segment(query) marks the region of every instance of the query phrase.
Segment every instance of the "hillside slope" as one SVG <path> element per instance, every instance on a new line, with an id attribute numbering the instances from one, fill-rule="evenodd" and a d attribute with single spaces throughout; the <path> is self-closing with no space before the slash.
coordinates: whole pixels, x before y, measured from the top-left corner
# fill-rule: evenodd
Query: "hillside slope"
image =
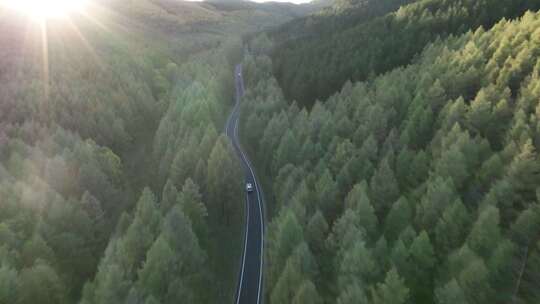
<path id="1" fill-rule="evenodd" d="M 271 36 L 277 45 L 289 40 L 314 38 L 315 39 L 321 39 L 326 35 L 331 35 L 366 22 L 376 17 L 382 16 L 396 10 L 403 5 L 417 1 L 418 0 L 365 0 L 351 1 L 344 0 L 340 1 L 335 1 L 330 5 L 319 10 L 309 15 L 295 19 L 280 26 L 270 31 Z"/>
<path id="2" fill-rule="evenodd" d="M 241 250 L 243 202 L 240 185 L 229 182 L 239 167 L 227 140 L 219 135 L 232 101 L 234 87 L 232 69 L 242 55 L 241 34 L 261 28 L 253 16 L 262 11 L 257 4 L 231 13 L 206 4 L 168 1 L 96 1 L 84 14 L 38 22 L 0 6 L 0 303 L 34 304 L 103 303 L 214 303 L 233 298 Z M 269 9 L 265 11 L 266 24 L 283 21 L 286 9 L 280 6 L 279 16 Z"/>
<path id="3" fill-rule="evenodd" d="M 398 10 L 382 17 L 334 32 L 329 38 L 325 36 L 289 42 L 278 47 L 272 58 L 275 66 L 274 70 L 288 100 L 296 100 L 304 105 L 312 105 L 316 99 L 326 98 L 341 88 L 347 80 L 360 81 L 410 63 L 416 54 L 421 52 L 426 45 L 439 37 L 443 38 L 452 35 L 458 35 L 467 31 L 482 26 L 487 29 L 504 17 L 513 18 L 521 15 L 527 10 L 536 10 L 540 8 L 540 1 L 536 0 L 423 0 L 402 7 Z M 287 28 L 282 29 L 285 33 Z"/>
<path id="4" fill-rule="evenodd" d="M 266 285 L 268 304 L 284 303 L 292 298 L 299 303 L 465 303 L 474 304 L 497 303 L 538 303 L 540 295 L 536 287 L 540 270 L 540 158 L 537 151 L 540 146 L 540 13 L 529 13 L 514 21 L 501 20 L 488 31 L 481 28 L 434 42 L 426 47 L 412 65 L 394 70 L 365 82 L 347 83 L 342 90 L 323 102 L 317 102 L 310 110 L 287 102 L 272 75 L 271 61 L 265 56 L 248 57 L 245 62 L 248 90 L 243 110 L 245 118 L 241 128 L 247 143 L 255 153 L 260 171 L 271 172 L 273 191 L 266 194 L 274 217 L 268 229 L 267 256 L 268 264 Z"/>

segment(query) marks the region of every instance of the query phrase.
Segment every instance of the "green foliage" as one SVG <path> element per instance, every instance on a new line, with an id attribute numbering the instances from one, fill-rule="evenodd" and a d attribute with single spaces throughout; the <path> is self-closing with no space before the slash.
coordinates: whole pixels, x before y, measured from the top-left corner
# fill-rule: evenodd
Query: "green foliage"
<path id="1" fill-rule="evenodd" d="M 16 302 L 21 304 L 40 303 L 48 304 L 59 303 L 57 304 L 65 303 L 66 299 L 65 288 L 56 272 L 48 265 L 44 263 L 40 263 L 30 268 L 24 269 L 21 271 L 19 279 L 17 289 L 19 292 Z"/>
<path id="2" fill-rule="evenodd" d="M 265 13 L 259 20 L 246 16 L 246 12 L 261 11 L 263 5 L 246 5 L 231 13 L 210 5 L 141 1 L 131 1 L 129 10 L 125 1 L 109 1 L 89 13 L 91 18 L 75 18 L 49 23 L 45 32 L 36 24 L 26 24 L 26 18 L 19 18 L 1 7 L 3 28 L 0 32 L 0 44 L 10 46 L 1 51 L 0 96 L 0 262 L 0 303 L 175 303 L 180 302 L 211 303 L 234 295 L 237 257 L 240 253 L 241 221 L 234 221 L 227 227 L 207 214 L 216 202 L 215 188 L 208 173 L 208 163 L 233 99 L 234 79 L 231 67 L 239 61 L 243 51 L 240 35 L 263 24 L 290 20 L 282 6 L 263 9 Z M 230 183 L 239 166 L 224 138 L 219 142 L 225 145 L 218 160 L 232 160 L 223 172 L 213 174 L 227 182 L 230 190 L 218 203 L 227 205 L 231 214 L 242 214 L 241 184 Z M 222 281 L 218 288 L 209 292 L 202 287 L 214 281 Z M 211 24 L 200 24 L 202 20 L 213 20 Z M 178 225 L 167 223 L 170 216 Z M 26 44 L 19 38 L 31 37 Z M 21 294 L 20 287 L 30 291 Z"/>
<path id="3" fill-rule="evenodd" d="M 376 18 L 354 18 L 355 10 L 345 9 L 345 14 L 332 15 L 319 21 L 312 21 L 283 27 L 276 33 L 278 43 L 282 41 L 281 36 L 291 36 L 299 39 L 290 39 L 278 47 L 272 59 L 275 63 L 275 71 L 287 97 L 308 106 L 313 105 L 316 99 L 326 99 L 343 86 L 348 80 L 363 81 L 374 75 L 379 75 L 401 66 L 409 64 L 426 46 L 441 37 L 457 36 L 479 27 L 490 28 L 503 17 L 512 18 L 519 17 L 528 10 L 534 11 L 540 8 L 540 4 L 535 0 L 472 1 L 466 0 L 452 1 L 430 0 L 418 1 L 370 1 L 366 7 L 378 5 L 381 9 L 376 13 L 368 14 Z M 435 110 L 446 102 L 440 86 L 433 88 L 424 95 L 429 101 Z M 516 88 L 523 78 L 523 74 L 508 67 L 500 78 L 512 83 Z M 518 69 L 526 67 L 531 52 L 523 51 L 514 66 Z M 296 31 L 302 32 L 311 30 L 314 34 L 297 37 L 289 33 Z M 352 16 L 346 18 L 348 11 Z M 437 101 L 433 96 L 442 98 Z M 327 35 L 318 34 L 327 31 Z M 462 79 L 466 82 L 465 73 Z"/>
<path id="4" fill-rule="evenodd" d="M 373 204 L 376 209 L 380 217 L 387 212 L 394 201 L 395 202 L 399 197 L 399 188 L 393 172 L 388 163 L 388 159 L 384 159 L 379 166 L 371 179 L 370 184 L 370 191 L 373 198 Z"/>
<path id="5" fill-rule="evenodd" d="M 269 296 L 275 292 L 275 282 L 285 270 L 286 258 L 277 258 L 275 240 L 284 238 L 279 227 L 294 215 L 294 245 L 306 241 L 312 251 L 321 276 L 312 282 L 326 302 L 415 303 L 441 303 L 534 302 L 538 297 L 534 284 L 538 255 L 537 237 L 540 227 L 538 219 L 538 121 L 539 45 L 538 34 L 539 14 L 528 12 L 521 19 L 496 21 L 503 16 L 513 17 L 538 4 L 532 1 L 511 2 L 421 0 L 385 17 L 368 21 L 362 28 L 306 40 L 325 42 L 319 45 L 300 42 L 307 48 L 289 46 L 273 53 L 274 69 L 288 96 L 298 97 L 301 102 L 288 104 L 268 69 L 269 59 L 259 56 L 249 58 L 250 77 L 242 110 L 241 130 L 258 139 L 247 142 L 260 167 L 267 169 L 272 187 L 268 196 L 270 213 L 276 215 L 268 229 Z M 431 42 L 410 62 L 410 58 L 398 64 L 411 63 L 406 67 L 389 70 L 396 66 L 394 59 L 416 48 L 407 49 L 412 42 Z M 315 97 L 328 96 L 341 84 L 342 89 L 323 101 L 312 102 Z M 392 41 L 400 44 L 387 55 L 384 47 Z M 339 46 L 352 45 L 363 42 L 362 46 L 343 51 Z M 342 82 L 351 79 L 368 79 L 363 82 Z M 364 54 L 374 56 L 355 60 Z M 399 30 L 393 27 L 404 21 Z M 374 71 L 369 77 L 363 71 Z M 252 131 L 253 126 L 265 131 Z M 388 282 L 382 283 L 387 272 Z"/>
<path id="6" fill-rule="evenodd" d="M 495 248 L 497 243 L 499 243 L 501 237 L 501 233 L 499 225 L 499 210 L 495 207 L 490 207 L 485 208 L 480 214 L 478 219 L 474 224 L 468 238 L 467 242 L 470 248 L 476 251 L 480 255 L 486 258 L 489 257 Z"/>
<path id="7" fill-rule="evenodd" d="M 219 210 L 219 216 L 223 222 L 229 224 L 232 218 L 238 217 L 237 209 L 233 205 L 234 198 L 238 196 L 238 187 L 235 187 L 233 183 L 229 183 L 231 178 L 235 178 L 239 181 L 240 169 L 232 153 L 232 147 L 226 138 L 223 135 L 216 143 L 212 151 L 208 160 L 208 194 L 210 202 L 215 207 L 210 210 Z"/>
<path id="8" fill-rule="evenodd" d="M 387 216 L 385 222 L 385 237 L 389 240 L 395 240 L 402 231 L 411 223 L 412 219 L 412 212 L 409 203 L 406 198 L 402 197 L 394 203 Z"/>
<path id="9" fill-rule="evenodd" d="M 437 289 L 435 293 L 436 295 L 436 304 L 440 304 L 461 303 L 466 304 L 468 303 L 462 290 L 456 280 L 452 280 L 447 284 L 442 287 Z"/>
<path id="10" fill-rule="evenodd" d="M 5 264 L 0 267 L 0 303 L 6 304 L 9 303 L 15 303 L 18 297 L 18 293 L 17 284 L 18 274 L 16 270 L 11 268 L 7 264 Z"/>
<path id="11" fill-rule="evenodd" d="M 315 286 L 311 281 L 307 280 L 302 283 L 302 284 L 300 288 L 296 293 L 293 299 L 292 303 L 295 304 L 309 304 L 307 303 L 319 304 L 323 303 L 317 291 Z"/>
<path id="12" fill-rule="evenodd" d="M 408 299 L 409 293 L 409 289 L 405 285 L 403 281 L 399 276 L 396 270 L 392 268 L 386 275 L 385 282 L 377 284 L 376 288 L 372 289 L 372 303 L 377 304 L 399 304 L 406 303 Z"/>

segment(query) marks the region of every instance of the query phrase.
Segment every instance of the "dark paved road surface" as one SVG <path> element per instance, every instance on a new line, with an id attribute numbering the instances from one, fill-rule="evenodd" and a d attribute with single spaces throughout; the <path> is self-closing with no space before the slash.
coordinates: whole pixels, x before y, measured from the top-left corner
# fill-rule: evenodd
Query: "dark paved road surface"
<path id="1" fill-rule="evenodd" d="M 241 161 L 245 177 L 245 183 L 252 183 L 255 191 L 246 194 L 246 221 L 244 247 L 235 302 L 237 304 L 257 304 L 262 303 L 262 273 L 263 253 L 264 235 L 263 212 L 263 201 L 259 185 L 250 162 L 245 153 L 241 147 L 238 135 L 239 103 L 244 93 L 244 88 L 242 74 L 242 68 L 239 64 L 235 69 L 236 103 L 234 108 L 228 119 L 226 126 L 226 133 L 233 145 L 236 153 Z"/>

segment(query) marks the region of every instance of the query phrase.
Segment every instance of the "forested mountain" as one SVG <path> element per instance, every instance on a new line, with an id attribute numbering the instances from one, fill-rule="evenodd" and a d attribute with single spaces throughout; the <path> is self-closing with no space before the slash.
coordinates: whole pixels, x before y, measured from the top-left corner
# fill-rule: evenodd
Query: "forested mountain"
<path id="1" fill-rule="evenodd" d="M 316 12 L 300 18 L 295 19 L 269 31 L 269 32 L 276 44 L 280 44 L 295 39 L 309 40 L 311 38 L 316 39 L 320 39 L 327 35 L 331 35 L 366 22 L 376 17 L 382 16 L 395 10 L 404 5 L 418 0 L 358 0 L 354 1 L 344 0 L 338 0 Z"/>
<path id="2" fill-rule="evenodd" d="M 289 41 L 282 45 L 278 45 L 273 56 L 274 72 L 288 100 L 296 100 L 303 105 L 312 106 L 316 99 L 325 99 L 342 87 L 346 81 L 361 81 L 410 63 L 417 54 L 421 52 L 428 43 L 452 35 L 459 35 L 469 30 L 482 26 L 487 29 L 502 18 L 514 18 L 520 16 L 527 10 L 536 10 L 540 8 L 540 0 L 446 0 L 425 0 L 402 6 L 399 10 L 366 22 L 354 23 L 350 26 L 340 27 L 328 36 L 322 35 Z M 389 8 L 407 2 L 403 1 L 382 1 L 389 4 Z M 324 27 L 332 24 L 332 19 L 340 20 L 341 14 L 322 23 Z M 290 30 L 286 26 L 281 28 L 282 32 L 286 33 Z"/>
<path id="3" fill-rule="evenodd" d="M 338 34 L 319 47 L 296 49 L 296 59 L 287 58 L 291 51 L 278 52 L 273 57 L 281 62 L 304 59 L 289 65 L 291 70 L 299 69 L 299 75 L 315 56 L 321 63 L 312 66 L 327 75 L 321 81 L 341 75 L 342 70 L 323 67 L 329 53 L 346 69 L 363 71 L 366 65 L 380 65 L 381 69 L 367 69 L 373 75 L 394 65 L 385 43 L 350 50 L 375 57 L 351 57 L 340 45 L 354 46 L 387 34 L 388 42 L 398 38 L 404 45 L 395 44 L 394 54 L 398 57 L 416 42 L 431 41 L 409 66 L 398 68 L 360 82 L 347 82 L 339 92 L 309 108 L 287 100 L 272 73 L 272 59 L 266 55 L 272 45 L 257 45 L 262 39 L 250 42 L 257 51 L 244 59 L 247 92 L 242 107 L 241 137 L 256 158 L 259 172 L 268 172 L 266 196 L 271 216 L 266 245 L 266 295 L 268 303 L 393 303 L 463 303 L 474 304 L 497 303 L 539 303 L 540 297 L 538 286 L 540 269 L 540 160 L 537 152 L 540 145 L 540 127 L 538 122 L 540 94 L 540 12 L 529 12 L 514 20 L 507 20 L 526 7 L 536 7 L 537 1 L 440 1 L 424 0 L 374 22 L 381 28 L 366 27 L 356 32 Z M 310 78 L 300 78 L 286 89 L 298 94 L 318 88 Z M 435 39 L 434 33 L 457 29 L 464 34 Z M 400 31 L 391 20 L 407 23 Z M 406 16 L 425 16 L 413 20 Z"/>
<path id="4" fill-rule="evenodd" d="M 246 93 L 241 100 L 240 137 L 263 183 L 266 203 L 264 294 L 267 303 L 474 304 L 496 303 L 535 304 L 540 302 L 540 118 L 540 0 L 338 0 L 316 14 L 328 1 L 299 6 L 275 3 L 259 4 L 238 0 L 195 3 L 170 0 L 94 0 L 85 14 L 36 22 L 0 7 L 0 304 L 128 304 L 221 303 L 233 302 L 242 248 L 244 205 L 242 168 L 222 130 L 232 105 L 236 80 L 245 80 Z M 243 73 L 234 76 L 233 67 L 242 61 Z"/>
<path id="5" fill-rule="evenodd" d="M 181 10 L 158 8 L 165 1 L 94 2 L 87 14 L 67 19 L 53 19 L 40 23 L 0 6 L 0 304 L 133 303 L 215 303 L 225 299 L 232 301 L 241 249 L 243 202 L 240 185 L 230 181 L 239 175 L 239 166 L 227 140 L 221 135 L 226 115 L 232 104 L 233 81 L 232 66 L 238 62 L 242 53 L 239 35 L 266 26 L 255 22 L 246 9 L 236 11 L 246 16 L 235 24 L 236 15 L 204 4 L 175 3 Z M 287 20 L 270 12 L 265 13 L 275 23 Z M 208 33 L 208 28 L 217 28 L 222 23 L 221 31 Z M 129 4 L 134 5 L 132 10 L 123 10 Z M 220 19 L 208 21 L 215 15 Z"/>

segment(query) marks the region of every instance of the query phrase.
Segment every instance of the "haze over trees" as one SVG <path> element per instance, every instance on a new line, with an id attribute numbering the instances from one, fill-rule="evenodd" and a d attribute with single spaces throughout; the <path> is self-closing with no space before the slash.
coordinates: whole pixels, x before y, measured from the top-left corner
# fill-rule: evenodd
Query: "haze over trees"
<path id="1" fill-rule="evenodd" d="M 242 108 L 241 134 L 245 144 L 249 146 L 260 172 L 269 172 L 266 195 L 271 221 L 268 227 L 266 294 L 269 303 L 284 303 L 284 299 L 310 299 L 302 303 L 536 303 L 540 298 L 537 287 L 540 225 L 539 187 L 540 183 L 539 136 L 537 123 L 540 77 L 540 13 L 527 12 L 514 20 L 507 20 L 527 8 L 537 8 L 537 1 L 511 2 L 491 1 L 434 1 L 417 1 L 376 22 L 399 17 L 409 25 L 401 29 L 364 27 L 322 38 L 321 45 L 308 47 L 305 41 L 293 42 L 285 51 L 276 51 L 271 58 L 267 55 L 281 46 L 257 45 L 263 39 L 251 40 L 253 52 L 244 59 L 247 91 Z M 453 7 L 451 16 L 462 15 L 475 22 L 455 21 L 461 28 L 455 34 L 435 39 L 406 67 L 399 67 L 403 62 L 391 60 L 408 52 L 408 45 L 427 43 L 435 30 L 427 31 L 423 23 L 453 28 L 443 10 L 435 7 Z M 358 60 L 340 47 L 375 37 L 381 33 L 390 41 L 398 37 L 405 44 L 391 54 L 370 44 L 350 49 L 359 54 L 372 52 L 380 59 Z M 306 91 L 321 97 L 315 88 L 322 88 L 333 95 L 321 101 L 308 98 L 297 101 L 286 99 L 272 71 L 288 61 L 285 68 L 299 77 L 294 80 L 282 78 L 289 96 L 303 96 Z M 340 67 L 357 71 L 362 82 L 347 82 L 335 94 L 334 76 L 350 78 Z M 298 76 L 309 68 L 321 75 L 314 78 Z M 423 9 L 440 11 L 431 17 Z M 381 64 L 385 68 L 361 68 Z M 311 58 L 318 58 L 316 64 L 309 63 Z M 407 18 L 416 14 L 425 18 Z M 482 16 L 475 13 L 482 6 Z M 389 61 L 379 61 L 388 55 Z"/>
<path id="2" fill-rule="evenodd" d="M 240 5 L 227 11 L 201 4 L 179 4 L 170 8 L 167 1 L 99 1 L 89 18 L 77 18 L 69 21 L 51 20 L 43 31 L 38 24 L 1 7 L 0 30 L 0 304 L 117 303 L 215 303 L 222 299 L 233 299 L 238 262 L 241 251 L 243 204 L 240 168 L 227 140 L 221 135 L 226 116 L 232 106 L 234 89 L 232 69 L 243 53 L 239 34 L 288 20 L 301 13 L 293 13 L 283 6 Z M 246 10 L 259 11 L 263 6 L 265 17 L 259 24 L 250 18 Z"/>
<path id="3" fill-rule="evenodd" d="M 317 14 L 305 16 L 326 3 L 301 6 L 212 1 L 207 3 L 142 0 L 98 1 L 94 19 L 49 22 L 46 28 L 0 11 L 0 304 L 111 304 L 225 303 L 233 300 L 242 248 L 244 204 L 241 168 L 222 130 L 234 100 L 234 65 L 242 61 L 246 92 L 241 105 L 240 135 L 262 181 L 267 207 L 264 283 L 266 303 L 406 304 L 411 303 L 540 303 L 540 221 L 540 2 L 536 0 L 339 0 Z M 267 29 L 297 17 L 302 17 L 275 29 Z"/>

